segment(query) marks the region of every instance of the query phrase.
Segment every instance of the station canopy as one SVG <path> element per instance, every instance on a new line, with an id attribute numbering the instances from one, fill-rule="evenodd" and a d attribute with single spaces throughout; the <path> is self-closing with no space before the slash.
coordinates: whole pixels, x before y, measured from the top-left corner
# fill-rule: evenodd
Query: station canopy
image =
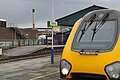
<path id="1" fill-rule="evenodd" d="M 86 14 L 91 11 L 96 10 L 103 9 L 107 9 L 107 8 L 95 5 L 93 5 L 89 7 L 81 10 L 79 11 L 66 16 L 55 20 L 58 24 L 58 26 L 66 26 L 73 27 L 73 26 L 77 20 L 81 18 Z"/>

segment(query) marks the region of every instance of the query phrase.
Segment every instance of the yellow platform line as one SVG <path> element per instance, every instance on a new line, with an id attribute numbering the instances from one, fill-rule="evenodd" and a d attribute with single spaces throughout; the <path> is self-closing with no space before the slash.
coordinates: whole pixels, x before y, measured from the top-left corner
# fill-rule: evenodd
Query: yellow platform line
<path id="1" fill-rule="evenodd" d="M 50 76 L 59 72 L 60 71 L 56 71 L 56 72 L 51 73 L 41 76 L 36 77 L 29 80 L 35 80 L 39 79 Z"/>

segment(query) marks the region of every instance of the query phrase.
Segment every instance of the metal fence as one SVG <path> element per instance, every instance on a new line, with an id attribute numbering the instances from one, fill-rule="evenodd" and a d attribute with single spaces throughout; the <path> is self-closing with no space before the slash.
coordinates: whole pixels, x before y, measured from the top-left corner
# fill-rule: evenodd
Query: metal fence
<path id="1" fill-rule="evenodd" d="M 44 45 L 45 44 L 45 40 L 43 39 L 38 39 L 40 40 L 36 39 L 21 39 L 17 40 L 18 39 L 14 40 L 0 40 L 0 48 L 11 48 L 16 47 L 27 46 L 40 45 Z"/>

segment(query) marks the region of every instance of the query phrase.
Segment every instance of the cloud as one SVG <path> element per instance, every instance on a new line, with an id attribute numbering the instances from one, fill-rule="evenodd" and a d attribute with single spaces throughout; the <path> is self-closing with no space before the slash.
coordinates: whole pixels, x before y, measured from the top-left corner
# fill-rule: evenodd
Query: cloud
<path id="1" fill-rule="evenodd" d="M 0 13 L 0 17 L 2 17 L 8 20 L 6 21 L 9 23 L 22 24 L 31 23 L 32 19 L 32 9 L 35 8 L 36 10 L 35 14 L 36 18 L 36 21 L 40 21 L 40 20 L 44 21 L 48 19 L 50 19 L 51 11 L 51 4 L 50 6 L 49 1 L 45 0 L 4 0 L 0 1 L 0 8 L 1 12 Z M 4 5 L 5 4 L 7 5 Z"/>
<path id="2" fill-rule="evenodd" d="M 51 20 L 51 5 L 52 7 L 51 2 L 52 0 L 5 0 L 0 0 L 0 8 L 1 12 L 0 13 L 0 17 L 7 19 L 7 22 L 10 23 L 14 23 L 19 25 L 23 24 L 25 25 L 21 25 L 24 27 L 30 24 L 31 24 L 32 20 L 32 9 L 34 8 L 36 9 L 35 16 L 36 21 L 38 25 L 38 26 L 42 27 L 40 26 L 46 26 L 46 22 L 49 20 Z M 54 0 L 52 1 L 54 1 L 54 19 L 60 18 L 64 16 L 68 15 L 75 12 L 90 6 L 93 5 L 97 4 L 97 5 L 110 8 L 119 9 L 120 9 L 120 4 L 119 6 L 120 0 Z"/>
<path id="3" fill-rule="evenodd" d="M 47 21 L 35 21 L 35 27 L 38 28 L 47 28 Z M 33 28 L 32 22 L 30 23 L 31 22 L 27 23 L 20 24 L 16 27 L 21 28 Z"/>

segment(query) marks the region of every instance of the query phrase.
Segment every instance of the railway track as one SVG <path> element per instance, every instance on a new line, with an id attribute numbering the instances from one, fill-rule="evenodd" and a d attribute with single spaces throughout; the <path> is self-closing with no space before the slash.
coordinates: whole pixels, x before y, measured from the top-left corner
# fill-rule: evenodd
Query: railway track
<path id="1" fill-rule="evenodd" d="M 40 50 L 28 55 L 14 56 L 9 57 L 3 56 L 1 56 L 0 60 L 0 64 L 5 63 L 16 61 L 24 60 L 29 59 L 40 58 L 41 57 L 50 56 L 51 50 L 51 48 L 45 48 L 41 50 Z M 58 47 L 54 49 L 54 54 L 57 55 L 61 54 L 63 50 L 63 47 Z"/>

